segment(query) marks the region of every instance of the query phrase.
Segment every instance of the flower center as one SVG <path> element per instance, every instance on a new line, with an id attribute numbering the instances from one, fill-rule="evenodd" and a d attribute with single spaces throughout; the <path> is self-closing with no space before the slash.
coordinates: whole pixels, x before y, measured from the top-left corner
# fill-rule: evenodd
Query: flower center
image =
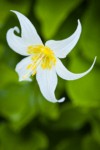
<path id="1" fill-rule="evenodd" d="M 28 53 L 34 55 L 32 57 L 32 61 L 33 63 L 28 65 L 27 68 L 28 69 L 32 69 L 33 71 L 33 76 L 36 72 L 36 70 L 39 65 L 43 68 L 41 69 L 51 69 L 54 65 L 55 67 L 56 62 L 56 58 L 53 52 L 49 47 L 41 45 L 36 45 L 38 46 L 29 46 L 28 49 Z"/>

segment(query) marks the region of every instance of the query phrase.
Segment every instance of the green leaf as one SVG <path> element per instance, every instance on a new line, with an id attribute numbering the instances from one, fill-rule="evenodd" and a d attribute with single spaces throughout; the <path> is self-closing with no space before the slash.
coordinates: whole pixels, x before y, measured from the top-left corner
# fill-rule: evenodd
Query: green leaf
<path id="1" fill-rule="evenodd" d="M 46 136 L 40 131 L 31 131 L 31 133 L 28 133 L 28 135 L 24 133 L 24 135 L 20 133 L 15 133 L 10 130 L 7 126 L 8 125 L 2 124 L 0 127 L 0 150 L 33 150 L 46 149 L 48 145 L 48 141 Z"/>
<path id="2" fill-rule="evenodd" d="M 38 98 L 38 107 L 40 108 L 38 108 L 40 112 L 40 114 L 43 118 L 41 119 L 45 118 L 46 119 L 56 120 L 59 116 L 59 113 L 58 104 L 56 103 L 57 104 L 49 102 L 44 98 L 43 97 L 43 96 L 38 93 L 39 97 Z"/>
<path id="3" fill-rule="evenodd" d="M 99 143 L 100 143 L 100 117 L 98 120 L 95 116 L 95 119 L 94 117 L 91 123 L 92 127 L 92 134 L 95 140 Z M 99 107 L 99 109 L 100 109 L 100 108 Z"/>
<path id="4" fill-rule="evenodd" d="M 2 63 L 0 65 L 0 88 L 2 88 L 6 85 L 10 83 L 16 82 L 15 83 L 17 82 L 17 75 L 14 70 L 13 70 L 9 67 L 6 65 Z"/>
<path id="5" fill-rule="evenodd" d="M 28 124 L 30 120 L 34 118 L 37 114 L 38 108 L 37 110 L 36 103 L 36 95 L 34 93 L 33 86 L 32 86 L 26 82 L 27 83 L 13 84 L 8 84 L 4 89 L 0 90 L 0 111 L 3 117 L 7 118 L 10 122 L 10 124 L 14 129 L 18 129 L 19 130 L 27 124 Z"/>
<path id="6" fill-rule="evenodd" d="M 82 1 L 83 0 L 69 0 L 71 1 L 65 0 L 61 1 L 55 0 L 56 1 L 52 0 L 38 0 L 36 4 L 35 10 L 36 16 L 41 23 L 42 27 L 42 32 L 45 38 L 51 38 L 56 33 L 58 29 L 64 21 L 69 15 Z"/>
<path id="7" fill-rule="evenodd" d="M 60 113 L 60 116 L 58 120 L 54 123 L 53 127 L 56 129 L 72 129 L 76 130 L 82 128 L 88 119 L 89 115 L 87 115 L 87 113 L 80 107 L 75 107 L 74 105 L 70 104 L 64 104 L 66 105 L 62 106 Z"/>
<path id="8" fill-rule="evenodd" d="M 56 150 L 81 150 L 81 138 L 77 136 L 76 137 L 68 138 L 64 139 L 58 143 L 58 145 L 53 149 Z"/>
<path id="9" fill-rule="evenodd" d="M 99 107 L 100 105 L 100 96 L 99 92 L 100 82 L 99 78 L 100 76 L 100 71 L 98 67 L 96 67 L 96 63 L 95 65 L 91 72 L 82 78 L 77 80 L 72 81 L 68 81 L 66 85 L 66 90 L 73 103 L 78 106 L 91 107 Z M 74 55 L 76 56 L 71 57 L 71 63 L 69 68 L 71 69 L 68 69 L 72 72 L 74 72 L 78 73 L 86 71 L 91 66 L 92 62 L 89 63 L 88 61 L 84 59 L 79 55 Z"/>
<path id="10" fill-rule="evenodd" d="M 0 26 L 2 26 L 6 20 L 9 15 L 10 12 L 8 11 L 13 10 L 17 10 L 22 12 L 26 12 L 29 5 L 29 1 L 27 1 L 25 0 L 24 3 L 18 0 L 19 1 L 14 0 L 13 2 L 9 0 L 10 1 L 6 0 L 1 0 L 0 3 L 0 18 L 1 22 L 0 20 Z"/>
<path id="11" fill-rule="evenodd" d="M 99 14 L 100 10 L 100 4 L 98 0 L 94 1 L 95 0 L 91 0 L 89 4 L 85 14 L 84 13 L 82 25 L 83 29 L 82 35 L 80 39 L 80 45 L 83 50 L 83 53 L 86 57 L 92 61 L 95 55 L 96 57 L 97 55 L 97 61 L 100 65 L 100 29 L 99 31 L 100 23 L 100 18 L 98 14 Z"/>
<path id="12" fill-rule="evenodd" d="M 0 60 L 2 56 L 4 51 L 3 45 L 4 44 L 0 43 Z"/>
<path id="13" fill-rule="evenodd" d="M 99 150 L 100 148 L 100 144 L 95 141 L 91 135 L 86 135 L 88 136 L 84 137 L 82 144 L 82 150 Z"/>

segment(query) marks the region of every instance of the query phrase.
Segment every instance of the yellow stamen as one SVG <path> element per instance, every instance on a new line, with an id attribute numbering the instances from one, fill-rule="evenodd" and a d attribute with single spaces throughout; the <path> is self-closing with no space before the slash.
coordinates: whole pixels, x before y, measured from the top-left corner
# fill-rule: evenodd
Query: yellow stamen
<path id="1" fill-rule="evenodd" d="M 30 69 L 32 66 L 32 64 L 29 64 L 27 67 L 27 69 Z"/>
<path id="2" fill-rule="evenodd" d="M 32 74 L 33 77 L 36 73 L 36 72 L 35 70 Z"/>
<path id="3" fill-rule="evenodd" d="M 50 69 L 54 66 L 56 65 L 56 58 L 53 52 L 49 47 L 41 45 L 36 45 L 38 46 L 29 46 L 27 52 L 28 50 L 28 53 L 33 55 L 32 58 L 32 64 L 29 64 L 27 67 L 27 69 L 32 69 L 33 73 L 32 75 L 36 74 L 37 67 L 40 65 L 41 65 L 42 69 Z"/>

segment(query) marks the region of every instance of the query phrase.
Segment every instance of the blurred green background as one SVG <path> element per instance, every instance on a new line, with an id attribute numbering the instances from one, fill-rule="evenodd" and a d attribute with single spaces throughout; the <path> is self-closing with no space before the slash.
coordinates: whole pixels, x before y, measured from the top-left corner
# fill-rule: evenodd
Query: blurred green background
<path id="1" fill-rule="evenodd" d="M 100 150 L 100 1 L 98 0 L 0 0 L 0 150 Z M 97 60 L 95 65 L 92 71 L 86 76 L 78 80 L 74 81 L 65 81 L 59 78 L 59 82 L 56 91 L 56 96 L 59 98 L 65 95 L 66 99 L 65 103 L 57 104 L 59 103 L 54 104 L 49 102 L 45 100 L 40 92 L 39 88 L 36 81 L 35 76 L 32 82 L 18 82 L 18 78 L 17 74 L 14 69 L 16 65 L 23 57 L 19 55 L 10 49 L 7 44 L 6 39 L 6 33 L 9 28 L 16 26 L 20 26 L 17 17 L 9 10 L 16 10 L 24 14 L 29 18 L 36 28 L 41 37 L 44 42 L 49 39 L 55 39 L 57 40 L 65 38 L 71 35 L 75 30 L 77 26 L 77 19 L 80 19 L 83 28 L 81 36 L 79 41 L 77 45 L 73 50 L 67 57 L 66 59 L 62 60 L 66 67 L 71 71 L 77 73 L 83 72 L 87 70 L 91 65 L 95 56 L 97 56 Z"/>

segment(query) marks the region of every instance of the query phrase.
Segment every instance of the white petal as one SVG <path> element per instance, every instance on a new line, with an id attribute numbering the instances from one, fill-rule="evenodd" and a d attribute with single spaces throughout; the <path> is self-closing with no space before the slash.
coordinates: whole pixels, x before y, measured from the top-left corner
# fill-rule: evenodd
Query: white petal
<path id="1" fill-rule="evenodd" d="M 14 28 L 9 29 L 7 33 L 7 38 L 6 36 L 9 47 L 19 54 L 20 54 L 24 56 L 28 56 L 29 54 L 27 52 L 28 43 L 26 42 L 25 41 L 22 37 L 21 39 L 20 37 L 15 35 L 14 32 L 15 31 L 19 33 L 19 31 L 18 27 L 14 27 Z"/>
<path id="2" fill-rule="evenodd" d="M 31 45 L 43 45 L 43 44 L 35 28 L 29 20 L 22 14 L 16 11 L 11 11 L 14 12 L 16 14 L 19 20 L 21 27 L 21 37 L 16 36 L 14 33 L 14 31 L 17 31 L 19 34 L 19 30 L 18 27 L 15 27 L 9 30 L 8 29 L 7 36 L 7 41 L 9 45 L 13 50 L 22 55 L 28 56 L 26 55 L 28 55 L 27 52 L 27 47 Z"/>
<path id="3" fill-rule="evenodd" d="M 96 56 L 93 63 L 91 66 L 86 72 L 77 74 L 71 72 L 67 70 L 60 60 L 58 59 L 57 58 L 56 70 L 57 74 L 62 78 L 66 80 L 75 80 L 80 78 L 84 76 L 89 73 L 92 69 L 95 63 L 96 59 Z"/>
<path id="4" fill-rule="evenodd" d="M 19 76 L 19 81 L 23 81 L 28 80 L 26 81 L 31 81 L 30 77 L 32 73 L 32 70 L 28 69 L 27 68 L 28 65 L 32 63 L 32 61 L 31 56 L 29 56 L 27 57 L 22 60 L 17 64 L 16 69 L 15 69 Z"/>
<path id="5" fill-rule="evenodd" d="M 55 90 L 57 83 L 57 76 L 55 71 L 54 68 L 50 70 L 46 69 L 42 70 L 44 69 L 39 68 L 37 72 L 36 78 L 40 88 L 41 92 L 45 98 L 49 101 L 54 103 L 57 102 L 62 102 L 66 99 L 65 98 L 61 98 L 61 99 L 57 101 L 57 100 L 54 93 L 55 91 Z"/>
<path id="6" fill-rule="evenodd" d="M 69 55 L 69 53 L 74 47 L 78 41 L 81 33 L 81 24 L 79 20 L 78 21 L 78 25 L 76 30 L 70 37 L 63 40 L 56 41 L 54 40 L 50 40 L 46 42 L 46 46 L 50 47 L 54 52 L 57 57 L 60 58 L 65 58 L 68 53 Z"/>
<path id="7" fill-rule="evenodd" d="M 29 19 L 22 14 L 16 11 L 11 11 L 14 12 L 16 14 L 19 20 L 21 27 L 22 34 L 21 32 L 22 39 L 23 37 L 26 41 L 27 43 L 27 41 L 32 44 L 35 45 L 42 44 L 42 42 L 35 28 L 31 22 L 30 23 Z"/>

